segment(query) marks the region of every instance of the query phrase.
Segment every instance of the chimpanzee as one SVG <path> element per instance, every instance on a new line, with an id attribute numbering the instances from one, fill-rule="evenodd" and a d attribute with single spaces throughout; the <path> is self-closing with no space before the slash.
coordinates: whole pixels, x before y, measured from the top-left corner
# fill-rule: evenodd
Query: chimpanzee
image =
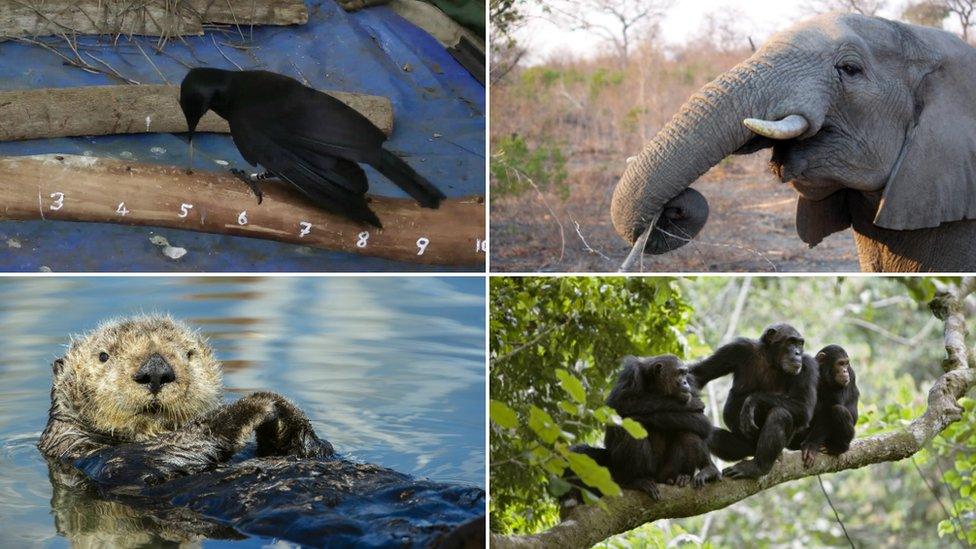
<path id="1" fill-rule="evenodd" d="M 704 405 L 697 395 L 697 390 L 688 380 L 688 370 L 678 358 L 672 355 L 646 357 L 625 357 L 622 362 L 623 370 L 606 401 L 621 417 L 628 417 L 642 424 L 649 434 L 645 439 L 634 439 L 623 427 L 611 426 L 607 428 L 604 440 L 605 449 L 582 445 L 574 446 L 571 450 L 588 455 L 609 469 L 615 481 L 623 487 L 642 490 L 656 500 L 660 497 L 656 482 L 685 486 L 690 482 L 697 488 L 720 477 L 720 473 L 711 460 L 707 444 L 713 426 L 704 414 Z"/>
<path id="2" fill-rule="evenodd" d="M 722 472 L 730 478 L 757 478 L 768 473 L 782 451 L 796 434 L 808 426 L 815 406 L 818 371 L 816 360 L 803 353 L 804 340 L 798 331 L 787 323 L 777 323 L 766 328 L 759 340 L 739 338 L 721 347 L 712 355 L 691 367 L 690 374 L 700 388 L 714 379 L 732 373 L 733 383 L 724 407 L 723 416 L 728 430 L 716 428 L 708 443 L 714 455 L 728 461 L 741 460 Z M 755 458 L 744 460 L 749 455 Z"/>
<path id="3" fill-rule="evenodd" d="M 854 427 L 857 421 L 859 392 L 856 383 L 856 378 L 847 353 L 840 345 L 828 345 L 819 351 L 816 356 L 819 367 L 819 380 L 816 405 L 809 428 L 795 436 L 789 447 L 801 450 L 804 465 L 809 468 L 814 464 L 817 453 L 823 449 L 828 455 L 838 455 L 847 451 L 855 433 Z"/>

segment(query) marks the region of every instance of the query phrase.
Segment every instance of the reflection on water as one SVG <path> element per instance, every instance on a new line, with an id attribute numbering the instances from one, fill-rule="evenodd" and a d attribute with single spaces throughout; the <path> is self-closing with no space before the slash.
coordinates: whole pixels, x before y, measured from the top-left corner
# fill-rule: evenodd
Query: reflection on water
<path id="1" fill-rule="evenodd" d="M 484 280 L 479 278 L 275 278 L 0 278 L 0 546 L 69 545 L 55 530 L 51 506 L 52 494 L 46 464 L 34 446 L 45 421 L 49 403 L 50 363 L 63 349 L 68 333 L 86 331 L 107 317 L 143 312 L 167 312 L 198 326 L 209 337 L 225 367 L 225 380 L 229 398 L 257 390 L 272 390 L 288 396 L 307 412 L 317 431 L 351 459 L 372 462 L 423 478 L 484 486 Z M 260 545 L 268 540 L 244 540 L 245 545 Z"/>

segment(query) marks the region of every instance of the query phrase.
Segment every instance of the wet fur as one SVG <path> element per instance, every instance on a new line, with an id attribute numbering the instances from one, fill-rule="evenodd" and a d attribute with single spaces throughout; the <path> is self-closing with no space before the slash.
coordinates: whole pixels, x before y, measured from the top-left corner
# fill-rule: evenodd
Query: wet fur
<path id="1" fill-rule="evenodd" d="M 166 316 L 144 316 L 106 322 L 90 333 L 73 338 L 64 357 L 54 361 L 49 419 L 37 446 L 47 458 L 71 461 L 85 473 L 105 484 L 157 483 L 182 475 L 191 474 L 228 460 L 256 435 L 259 455 L 288 455 L 324 457 L 333 454 L 332 444 L 318 439 L 305 415 L 285 398 L 273 393 L 255 393 L 230 404 L 223 404 L 220 365 L 207 341 L 189 327 Z M 176 373 L 174 381 L 163 386 L 156 396 L 131 377 L 153 352 L 163 356 Z M 110 356 L 104 364 L 98 357 L 103 352 Z"/>

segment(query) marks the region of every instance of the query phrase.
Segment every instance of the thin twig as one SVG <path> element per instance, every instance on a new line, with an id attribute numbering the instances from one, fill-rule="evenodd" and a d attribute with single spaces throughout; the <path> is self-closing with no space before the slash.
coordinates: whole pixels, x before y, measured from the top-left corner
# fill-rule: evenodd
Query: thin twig
<path id="1" fill-rule="evenodd" d="M 915 469 L 926 486 L 944 513 L 947 519 L 951 522 L 954 520 L 953 517 L 943 502 L 937 491 L 936 491 L 934 486 L 931 485 L 917 463 L 915 456 L 911 456 L 911 461 Z M 961 522 L 959 521 L 957 516 L 956 522 L 961 531 L 963 531 Z M 957 537 L 957 541 L 961 547 L 966 547 L 962 543 Z"/>
<path id="2" fill-rule="evenodd" d="M 527 182 L 533 187 L 540 199 L 551 214 L 553 219 L 557 224 L 559 228 L 561 243 L 559 259 L 555 262 L 560 264 L 563 260 L 565 251 L 565 233 L 563 225 L 554 211 L 547 202 L 541 190 L 531 178 L 524 174 L 519 170 L 508 165 L 506 169 L 512 171 L 520 182 L 524 179 Z"/>
<path id="3" fill-rule="evenodd" d="M 694 242 L 701 245 L 704 245 L 737 249 L 749 252 L 758 256 L 769 264 L 773 272 L 778 271 L 774 263 L 770 260 L 761 252 L 757 250 L 743 246 L 705 241 L 698 239 L 693 239 L 679 236 L 657 227 L 657 230 L 666 235 L 689 243 Z"/>
<path id="4" fill-rule="evenodd" d="M 169 80 L 166 77 L 152 60 L 146 53 L 143 49 L 139 43 L 138 39 L 134 40 L 133 41 L 131 37 L 129 41 L 134 43 L 142 54 L 157 73 L 166 84 L 170 84 Z"/>
<path id="5" fill-rule="evenodd" d="M 576 318 L 575 316 L 570 316 L 562 323 L 553 325 L 541 331 L 527 341 L 506 354 L 490 359 L 491 365 L 496 365 L 501 362 L 507 361 L 513 356 L 534 344 L 547 334 L 555 329 L 564 327 Z"/>
<path id="6" fill-rule="evenodd" d="M 837 521 L 840 525 L 849 544 L 852 549 L 857 549 L 853 541 L 849 535 L 845 525 L 830 498 L 824 486 L 821 475 L 817 474 L 817 479 L 821 489 L 828 503 L 834 514 Z"/>
<path id="7" fill-rule="evenodd" d="M 589 245 L 584 237 L 581 232 L 581 228 L 579 222 L 573 220 L 575 226 L 576 232 L 583 244 L 585 249 L 589 252 L 598 255 L 607 261 L 612 261 L 608 256 L 597 250 L 593 248 Z"/>
<path id="8" fill-rule="evenodd" d="M 116 70 L 109 64 L 103 60 L 97 57 L 90 53 L 86 52 L 89 57 L 105 66 L 110 72 L 118 78 L 123 80 L 131 84 L 140 85 L 140 82 L 126 77 L 121 74 Z"/>
<path id="9" fill-rule="evenodd" d="M 215 39 L 215 35 L 211 34 L 212 41 L 214 46 L 224 59 L 236 66 L 239 70 L 243 71 L 244 69 L 239 65 L 228 57 L 218 45 Z"/>

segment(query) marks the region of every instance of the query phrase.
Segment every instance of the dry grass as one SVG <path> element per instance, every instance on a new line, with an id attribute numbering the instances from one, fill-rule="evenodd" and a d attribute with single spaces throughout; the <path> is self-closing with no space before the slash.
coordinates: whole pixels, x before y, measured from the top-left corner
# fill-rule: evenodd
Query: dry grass
<path id="1" fill-rule="evenodd" d="M 616 235 L 610 222 L 609 209 L 613 188 L 623 171 L 626 158 L 636 153 L 696 90 L 749 55 L 749 50 L 725 52 L 700 42 L 668 56 L 653 49 L 638 51 L 624 67 L 614 59 L 556 60 L 541 66 L 513 71 L 491 87 L 491 143 L 494 158 L 501 141 L 516 133 L 530 145 L 557 144 L 566 159 L 568 197 L 564 200 L 555 188 L 538 190 L 530 186 L 522 195 L 500 195 L 493 179 L 491 208 L 492 270 L 503 271 L 615 271 L 626 256 L 629 246 Z M 642 257 L 644 271 L 858 271 L 853 239 L 849 231 L 832 236 L 811 250 L 796 236 L 794 220 L 796 192 L 776 181 L 767 171 L 768 150 L 753 155 L 727 158 L 694 185 L 709 199 L 711 214 L 708 223 L 695 242 L 667 255 Z"/>

